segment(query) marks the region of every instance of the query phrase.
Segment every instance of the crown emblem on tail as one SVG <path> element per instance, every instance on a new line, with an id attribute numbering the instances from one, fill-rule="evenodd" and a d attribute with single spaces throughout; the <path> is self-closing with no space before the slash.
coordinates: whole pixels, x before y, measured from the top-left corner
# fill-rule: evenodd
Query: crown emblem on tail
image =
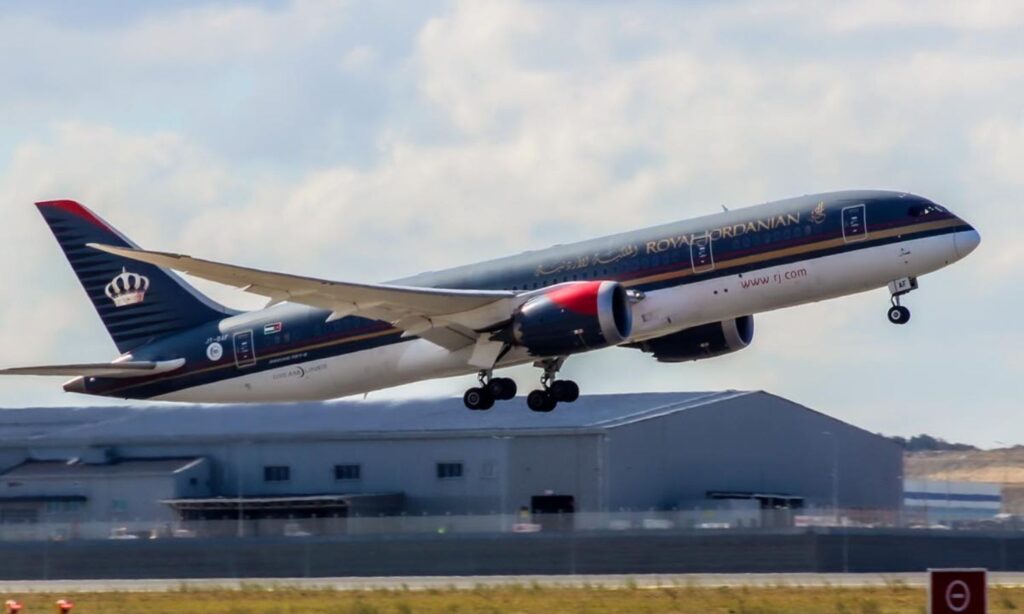
<path id="1" fill-rule="evenodd" d="M 105 294 L 112 300 L 116 307 L 120 307 L 142 303 L 149 286 L 149 279 L 142 275 L 128 272 L 123 268 L 122 273 L 114 278 L 105 288 Z"/>

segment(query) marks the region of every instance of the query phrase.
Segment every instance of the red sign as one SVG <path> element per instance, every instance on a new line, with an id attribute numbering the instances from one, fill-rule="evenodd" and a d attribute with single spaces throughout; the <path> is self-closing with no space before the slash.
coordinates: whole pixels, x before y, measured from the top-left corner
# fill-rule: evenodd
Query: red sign
<path id="1" fill-rule="evenodd" d="M 934 569 L 929 571 L 930 576 L 929 591 L 929 614 L 987 614 L 987 571 L 983 569 Z"/>

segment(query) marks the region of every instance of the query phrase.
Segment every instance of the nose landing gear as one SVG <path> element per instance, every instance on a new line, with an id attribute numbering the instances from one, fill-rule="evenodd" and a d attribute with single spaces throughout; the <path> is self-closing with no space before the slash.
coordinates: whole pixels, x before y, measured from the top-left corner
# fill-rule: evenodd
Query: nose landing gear
<path id="1" fill-rule="evenodd" d="M 889 288 L 891 295 L 891 301 L 892 305 L 887 314 L 890 322 L 897 325 L 904 325 L 908 323 L 912 314 L 909 309 L 901 305 L 901 297 L 919 288 L 917 278 L 913 277 L 907 277 L 890 283 Z"/>
<path id="2" fill-rule="evenodd" d="M 564 362 L 564 356 L 554 359 L 547 359 L 534 364 L 544 368 L 544 373 L 541 378 L 542 388 L 530 392 L 527 398 L 527 405 L 532 411 L 545 413 L 553 410 L 559 402 L 571 403 L 577 400 L 580 394 L 579 386 L 573 380 L 559 380 L 555 379 L 560 368 Z"/>
<path id="3" fill-rule="evenodd" d="M 906 307 L 899 305 L 894 302 L 894 304 L 888 311 L 888 318 L 891 323 L 898 325 L 905 325 L 910 319 L 911 315 L 910 310 Z"/>

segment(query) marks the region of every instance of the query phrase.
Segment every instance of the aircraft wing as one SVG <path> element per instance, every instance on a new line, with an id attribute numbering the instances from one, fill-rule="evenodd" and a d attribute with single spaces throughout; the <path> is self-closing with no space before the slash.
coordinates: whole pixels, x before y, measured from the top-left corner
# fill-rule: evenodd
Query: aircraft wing
<path id="1" fill-rule="evenodd" d="M 443 289 L 379 284 L 364 284 L 340 282 L 267 271 L 215 262 L 185 255 L 89 243 L 92 248 L 123 257 L 175 270 L 207 280 L 237 287 L 270 298 L 268 306 L 287 301 L 304 304 L 331 311 L 328 321 L 355 315 L 386 321 L 405 332 L 407 336 L 420 336 L 450 350 L 454 350 L 476 343 L 479 331 L 508 320 L 517 304 L 517 293 L 505 291 Z"/>
<path id="2" fill-rule="evenodd" d="M 129 361 L 109 363 L 91 363 L 9 368 L 0 370 L 0 375 L 22 375 L 84 377 L 105 377 L 122 378 L 141 377 L 175 370 L 183 366 L 186 361 L 182 358 L 173 360 L 156 362 L 144 361 Z"/>

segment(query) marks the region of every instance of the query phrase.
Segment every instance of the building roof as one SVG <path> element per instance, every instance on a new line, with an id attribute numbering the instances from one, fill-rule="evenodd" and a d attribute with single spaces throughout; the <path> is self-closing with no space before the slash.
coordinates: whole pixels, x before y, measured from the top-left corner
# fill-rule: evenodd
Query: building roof
<path id="1" fill-rule="evenodd" d="M 284 404 L 212 405 L 164 404 L 160 405 L 89 408 L 33 408 L 0 410 L 0 447 L 47 445 L 89 445 L 240 440 L 351 438 L 465 436 L 499 436 L 506 433 L 533 434 L 573 431 L 597 432 L 644 420 L 755 395 L 802 407 L 764 392 L 722 391 L 599 395 L 583 396 L 573 404 L 560 404 L 553 413 L 530 412 L 523 397 L 497 404 L 491 411 L 469 412 L 458 397 L 404 401 L 345 401 Z"/>
<path id="2" fill-rule="evenodd" d="M 237 509 L 241 504 L 250 509 L 256 508 L 265 509 L 282 509 L 347 506 L 355 500 L 371 500 L 394 504 L 399 504 L 404 496 L 402 493 L 354 493 L 352 494 L 324 495 L 292 495 L 270 496 L 222 497 L 188 498 L 165 499 L 160 502 L 179 510 L 192 509 Z"/>
<path id="3" fill-rule="evenodd" d="M 123 459 L 104 464 L 58 461 L 40 461 L 30 460 L 14 467 L 0 475 L 3 480 L 53 477 L 58 478 L 104 478 L 113 476 L 164 475 L 173 474 L 201 463 L 203 458 L 187 458 L 143 459 Z"/>

